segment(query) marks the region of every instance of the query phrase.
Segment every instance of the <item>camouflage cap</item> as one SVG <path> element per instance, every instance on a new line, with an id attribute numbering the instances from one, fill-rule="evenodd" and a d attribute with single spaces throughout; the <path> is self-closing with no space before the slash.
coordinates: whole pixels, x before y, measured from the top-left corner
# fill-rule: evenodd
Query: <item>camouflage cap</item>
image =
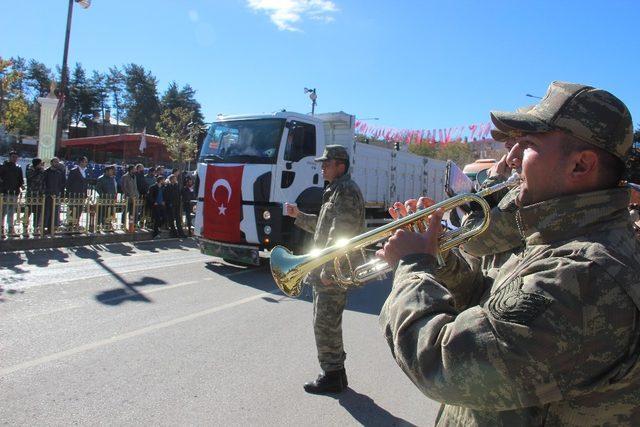
<path id="1" fill-rule="evenodd" d="M 495 129 L 491 129 L 491 135 L 493 140 L 500 142 L 504 142 L 509 139 L 512 138 L 508 133 Z"/>
<path id="2" fill-rule="evenodd" d="M 624 161 L 632 144 L 633 136 L 633 129 L 631 115 L 625 104 L 611 93 L 585 85 L 554 81 L 550 85 L 544 98 L 528 112 L 491 112 L 491 120 L 499 131 L 514 137 L 526 134 L 548 132 L 554 130 L 562 130 L 586 142 L 610 152 Z"/>
<path id="3" fill-rule="evenodd" d="M 349 156 L 346 148 L 340 145 L 326 145 L 323 154 L 324 155 L 314 160 L 319 162 L 321 161 L 333 159 L 338 160 L 349 160 Z"/>
<path id="4" fill-rule="evenodd" d="M 497 129 L 491 129 L 491 135 L 494 140 L 498 142 L 507 142 L 505 141 L 515 138 L 506 132 L 503 132 Z M 515 111 L 518 113 L 525 113 L 531 110 L 535 105 L 529 105 L 527 106 L 520 107 Z"/>

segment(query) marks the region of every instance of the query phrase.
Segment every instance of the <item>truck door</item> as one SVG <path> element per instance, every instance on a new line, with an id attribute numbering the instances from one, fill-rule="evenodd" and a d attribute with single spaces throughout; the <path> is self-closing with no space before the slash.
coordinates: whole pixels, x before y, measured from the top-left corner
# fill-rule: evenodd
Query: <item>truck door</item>
<path id="1" fill-rule="evenodd" d="M 314 162 L 314 158 L 320 156 L 321 148 L 317 143 L 316 126 L 311 124 L 298 121 L 288 121 L 286 127 L 286 136 L 284 149 L 279 150 L 279 157 L 277 163 L 274 186 L 274 202 L 282 203 L 286 202 L 295 203 L 302 192 L 311 187 L 324 187 L 319 163 Z"/>

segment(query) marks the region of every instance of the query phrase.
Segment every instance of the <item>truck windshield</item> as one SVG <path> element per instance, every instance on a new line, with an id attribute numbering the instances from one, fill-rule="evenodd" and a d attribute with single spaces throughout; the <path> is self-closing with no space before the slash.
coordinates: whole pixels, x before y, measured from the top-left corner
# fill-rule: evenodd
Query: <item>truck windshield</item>
<path id="1" fill-rule="evenodd" d="M 210 163 L 275 163 L 279 145 L 285 124 L 285 119 L 257 119 L 253 120 L 244 120 L 217 122 L 212 124 L 204 141 L 200 156 L 200 161 Z"/>

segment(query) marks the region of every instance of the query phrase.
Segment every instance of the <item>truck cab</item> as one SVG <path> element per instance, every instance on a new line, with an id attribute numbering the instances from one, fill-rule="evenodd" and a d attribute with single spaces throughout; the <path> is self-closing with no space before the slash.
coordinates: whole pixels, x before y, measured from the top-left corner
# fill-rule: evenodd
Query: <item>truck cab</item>
<path id="1" fill-rule="evenodd" d="M 447 197 L 446 192 L 448 171 L 447 162 L 393 149 L 389 146 L 372 145 L 355 141 L 355 116 L 342 112 L 308 115 L 284 111 L 267 115 L 254 115 L 223 117 L 212 124 L 203 143 L 198 162 L 198 195 L 195 223 L 195 233 L 202 252 L 233 262 L 252 265 L 260 264 L 260 255 L 266 256 L 275 245 L 282 245 L 296 253 L 307 253 L 313 236 L 294 226 L 294 219 L 284 215 L 284 202 L 295 203 L 304 213 L 318 213 L 321 205 L 324 182 L 320 166 L 314 159 L 320 157 L 326 145 L 340 144 L 349 152 L 351 177 L 361 189 L 365 204 L 365 224 L 370 229 L 390 221 L 387 209 L 393 202 L 424 196 L 440 201 Z M 460 179 L 450 182 L 457 185 Z"/>
<path id="2" fill-rule="evenodd" d="M 195 224 L 195 232 L 202 252 L 228 260 L 248 264 L 258 265 L 260 252 L 267 251 L 278 244 L 297 248 L 304 239 L 303 232 L 293 225 L 293 219 L 284 215 L 284 202 L 295 203 L 305 212 L 319 212 L 324 183 L 319 164 L 314 161 L 323 151 L 326 140 L 325 129 L 327 122 L 319 117 L 284 111 L 268 115 L 255 115 L 223 117 L 212 124 L 203 143 L 198 162 L 199 185 Z M 329 129 L 340 128 L 353 129 L 353 116 L 342 113 Z M 350 135 L 346 134 L 343 143 L 350 146 L 353 142 L 353 130 Z"/>

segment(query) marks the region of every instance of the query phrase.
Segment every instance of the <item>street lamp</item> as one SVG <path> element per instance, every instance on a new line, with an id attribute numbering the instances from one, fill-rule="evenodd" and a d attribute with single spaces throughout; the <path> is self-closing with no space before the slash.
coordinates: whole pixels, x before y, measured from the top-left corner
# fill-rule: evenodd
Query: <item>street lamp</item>
<path id="1" fill-rule="evenodd" d="M 311 114 L 314 115 L 315 108 L 316 104 L 317 96 L 316 92 L 316 88 L 310 89 L 309 89 L 305 87 L 304 89 L 304 93 L 306 94 L 308 93 L 310 94 L 309 97 L 311 99 L 312 103 L 312 110 Z"/>
<path id="2" fill-rule="evenodd" d="M 73 8 L 73 2 L 77 3 L 86 10 L 91 4 L 91 0 L 69 0 L 68 12 L 64 47 L 62 67 L 62 72 L 60 90 L 60 105 L 58 110 L 61 110 L 64 102 L 64 95 L 66 91 L 68 69 L 67 65 L 69 42 Z M 58 116 L 58 124 L 56 134 L 55 150 L 59 149 L 62 132 L 62 111 L 59 111 Z"/>

